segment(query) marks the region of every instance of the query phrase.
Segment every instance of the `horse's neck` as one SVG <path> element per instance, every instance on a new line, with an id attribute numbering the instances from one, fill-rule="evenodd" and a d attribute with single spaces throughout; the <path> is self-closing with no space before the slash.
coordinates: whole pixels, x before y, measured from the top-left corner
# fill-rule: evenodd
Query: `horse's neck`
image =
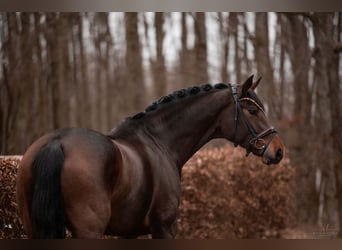
<path id="1" fill-rule="evenodd" d="M 219 117 L 223 109 L 229 105 L 229 96 L 226 89 L 211 92 L 200 94 L 201 95 L 191 97 L 183 103 L 182 102 L 172 105 L 162 114 L 161 121 L 157 119 L 155 124 L 147 128 L 150 135 L 154 136 L 157 142 L 168 152 L 172 159 L 180 170 L 186 161 L 199 149 L 206 143 L 212 139 L 219 136 L 216 134 L 220 121 Z"/>

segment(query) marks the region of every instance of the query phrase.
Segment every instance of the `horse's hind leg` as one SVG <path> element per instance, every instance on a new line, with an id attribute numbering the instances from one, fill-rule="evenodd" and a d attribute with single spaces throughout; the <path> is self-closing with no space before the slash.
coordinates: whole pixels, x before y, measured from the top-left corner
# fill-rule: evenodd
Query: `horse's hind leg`
<path id="1" fill-rule="evenodd" d="M 90 207 L 77 208 L 78 212 L 74 212 L 75 215 L 71 215 L 70 212 L 71 218 L 68 227 L 70 230 L 73 238 L 90 238 L 94 239 L 102 237 L 105 231 L 108 220 L 103 215 L 100 211 L 97 212 L 101 214 L 99 214 Z"/>
<path id="2" fill-rule="evenodd" d="M 64 199 L 64 203 L 67 220 L 67 226 L 71 231 L 73 238 L 101 238 L 105 231 L 111 214 L 110 203 L 110 199 L 107 191 L 101 181 L 94 179 L 94 175 L 85 171 L 76 171 L 69 166 L 68 161 L 65 168 L 69 170 L 64 172 L 63 187 Z M 87 164 L 80 159 L 78 159 L 70 162 L 76 162 L 85 169 L 87 169 Z"/>
<path id="3" fill-rule="evenodd" d="M 108 198 L 104 192 L 85 193 L 85 191 L 84 195 L 80 194 L 78 199 L 74 197 L 74 199 L 66 205 L 67 221 L 67 226 L 70 230 L 73 238 L 101 238 L 105 232 L 108 222 L 110 218 L 110 202 Z"/>

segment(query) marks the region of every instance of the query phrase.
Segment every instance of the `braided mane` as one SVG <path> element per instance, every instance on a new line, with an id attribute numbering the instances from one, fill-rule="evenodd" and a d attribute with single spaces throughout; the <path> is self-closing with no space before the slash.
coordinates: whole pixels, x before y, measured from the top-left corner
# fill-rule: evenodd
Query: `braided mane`
<path id="1" fill-rule="evenodd" d="M 168 95 L 163 96 L 158 100 L 154 102 L 148 106 L 146 108 L 143 112 L 140 112 L 129 118 L 135 120 L 140 119 L 147 115 L 149 113 L 156 110 L 163 105 L 171 103 L 177 100 L 183 99 L 187 97 L 197 95 L 198 93 L 205 92 L 209 92 L 213 90 L 214 89 L 223 89 L 228 88 L 228 85 L 223 83 L 218 83 L 213 86 L 210 84 L 205 84 L 201 86 L 195 86 L 184 89 L 179 89 Z"/>

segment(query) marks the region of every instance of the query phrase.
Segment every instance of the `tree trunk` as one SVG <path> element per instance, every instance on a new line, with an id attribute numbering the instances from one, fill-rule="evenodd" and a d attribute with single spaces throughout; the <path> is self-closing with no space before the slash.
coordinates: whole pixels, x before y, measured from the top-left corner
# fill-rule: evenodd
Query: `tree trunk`
<path id="1" fill-rule="evenodd" d="M 282 14 L 278 14 L 277 17 L 277 37 L 278 47 L 280 52 L 279 59 L 279 81 L 280 79 L 279 88 L 279 103 L 278 108 L 279 108 L 276 112 L 276 116 L 277 120 L 283 119 L 284 117 L 285 110 L 290 104 L 286 98 L 286 94 L 290 92 L 286 89 L 285 81 L 286 77 L 285 62 L 285 53 L 287 49 L 286 46 L 287 42 L 287 38 L 285 34 L 285 26 L 283 18 L 284 18 Z"/>
<path id="2" fill-rule="evenodd" d="M 242 62 L 241 61 L 240 51 L 239 38 L 239 34 L 238 29 L 239 23 L 238 19 L 239 13 L 235 12 L 230 12 L 229 15 L 229 37 L 233 37 L 232 38 L 234 42 L 234 73 L 236 77 L 236 83 L 242 84 L 241 66 Z"/>
<path id="3" fill-rule="evenodd" d="M 336 223 L 337 219 L 336 208 L 336 202 L 335 195 L 336 191 L 335 178 L 333 150 L 333 141 L 331 137 L 332 119 L 330 110 L 333 108 L 331 104 L 331 94 L 329 90 L 330 84 L 330 77 L 332 73 L 335 74 L 333 81 L 338 81 L 337 70 L 338 61 L 333 62 L 335 59 L 333 49 L 333 30 L 332 15 L 326 14 L 315 14 L 313 21 L 313 25 L 315 40 L 315 51 L 314 55 L 315 61 L 315 68 L 314 73 L 317 84 L 316 95 L 315 125 L 317 145 L 317 149 L 315 156 L 317 165 L 321 167 L 322 175 L 322 183 L 324 183 L 324 191 L 321 195 L 323 203 L 319 205 L 324 208 L 322 215 L 320 213 L 319 222 L 325 225 L 329 225 L 333 227 L 337 227 Z"/>
<path id="4" fill-rule="evenodd" d="M 90 110 L 89 93 L 89 88 L 87 64 L 87 56 L 85 52 L 84 44 L 83 39 L 84 41 L 84 36 L 83 32 L 84 28 L 83 23 L 84 14 L 79 13 L 77 23 L 77 39 L 79 50 L 79 76 L 80 74 L 79 80 L 79 84 L 77 93 L 77 104 L 79 107 L 79 111 L 81 115 L 80 123 L 85 127 L 91 128 L 91 119 L 89 114 Z M 87 114 L 89 115 L 84 115 Z"/>
<path id="5" fill-rule="evenodd" d="M 142 109 L 146 105 L 145 100 L 145 93 L 144 78 L 142 60 L 141 47 L 139 39 L 138 26 L 138 13 L 134 12 L 125 12 L 125 20 L 126 48 L 126 70 L 127 80 L 125 86 L 125 96 L 127 97 L 124 101 L 122 108 L 126 110 L 127 114 L 132 115 Z"/>
<path id="6" fill-rule="evenodd" d="M 95 76 L 96 80 L 96 84 L 93 88 L 97 90 L 96 101 L 95 105 L 97 108 L 97 118 L 98 124 L 95 126 L 102 132 L 106 132 L 109 128 L 109 119 L 108 115 L 109 111 L 108 98 L 110 83 L 109 55 L 110 55 L 112 41 L 108 21 L 109 17 L 108 13 L 96 13 L 94 19 L 93 27 L 94 33 L 94 42 L 97 53 L 96 54 L 97 63 Z"/>
<path id="7" fill-rule="evenodd" d="M 164 13 L 160 12 L 157 12 L 156 14 L 155 12 L 154 23 L 156 35 L 155 40 L 156 38 L 156 60 L 152 62 L 153 66 L 154 89 L 154 97 L 156 98 L 160 97 L 166 93 L 166 75 L 165 60 L 163 52 L 163 45 L 165 34 L 164 29 L 163 31 L 164 19 Z"/>
<path id="8" fill-rule="evenodd" d="M 306 27 L 304 21 L 297 15 L 292 14 L 288 14 L 288 19 L 290 24 L 291 32 L 291 42 L 292 48 L 289 54 L 292 66 L 294 78 L 294 89 L 295 101 L 294 105 L 297 111 L 302 118 L 305 124 L 309 124 L 311 117 L 311 105 L 312 91 L 309 87 L 309 81 L 308 81 L 310 61 L 310 53 Z"/>
<path id="9" fill-rule="evenodd" d="M 186 12 L 182 12 L 181 15 L 181 48 L 179 58 L 179 65 L 180 79 L 177 79 L 176 82 L 179 82 L 175 88 L 179 88 L 191 85 L 193 80 L 192 79 L 192 72 L 191 65 L 193 64 L 192 55 L 189 50 L 187 44 L 188 37 L 189 31 L 186 24 L 187 16 L 188 15 Z"/>
<path id="10" fill-rule="evenodd" d="M 248 45 L 250 41 L 249 32 L 247 26 L 247 17 L 245 12 L 243 15 L 242 13 L 243 20 L 242 26 L 243 25 L 244 38 L 243 45 L 243 61 L 245 64 L 246 65 L 245 70 L 245 74 L 243 74 L 243 78 L 246 78 L 252 74 L 252 65 L 251 61 L 248 57 L 248 50 L 250 49 Z"/>
<path id="11" fill-rule="evenodd" d="M 67 127 L 69 123 L 69 93 L 68 88 L 69 72 L 68 41 L 69 43 L 68 37 L 67 14 L 60 14 L 48 13 L 46 17 L 46 23 L 48 24 L 45 28 L 45 37 L 47 44 L 47 57 L 49 61 L 48 83 L 51 87 L 52 104 L 53 122 L 53 129 Z"/>
<path id="12" fill-rule="evenodd" d="M 222 60 L 220 68 L 220 73 L 222 82 L 228 82 L 228 59 L 229 53 L 228 55 L 229 50 L 229 46 L 228 27 L 228 19 L 224 17 L 222 12 L 218 12 L 218 16 L 219 28 L 222 44 Z"/>
<path id="13" fill-rule="evenodd" d="M 323 164 L 323 175 L 328 186 L 324 194 L 325 216 L 325 222 L 335 228 L 339 225 L 339 231 L 338 236 L 342 238 L 342 169 L 341 165 L 342 159 L 342 139 L 341 126 L 342 122 L 341 97 L 341 90 L 340 81 L 338 73 L 339 67 L 339 55 L 334 50 L 334 46 L 339 37 L 334 41 L 334 34 L 341 34 L 335 30 L 334 17 L 334 13 L 315 13 L 312 18 L 313 22 L 315 41 L 315 55 L 317 67 L 317 74 L 323 77 L 318 80 L 318 87 L 324 95 L 317 97 L 324 100 L 317 104 L 322 106 L 320 122 L 318 130 L 323 133 L 321 142 L 323 151 L 318 152 Z M 331 150 L 330 154 L 326 155 L 326 150 Z"/>
<path id="14" fill-rule="evenodd" d="M 15 73 L 18 69 L 20 55 L 19 54 L 19 39 L 18 22 L 16 13 L 7 13 L 2 15 L 4 19 L 3 35 L 7 34 L 8 35 L 3 37 L 3 54 L 4 59 L 2 62 L 3 74 L 1 90 L 1 111 L 2 119 L 1 126 L 3 126 L 2 130 L 2 148 L 1 153 L 7 154 L 16 150 L 15 142 L 18 141 L 15 125 L 17 122 L 19 105 L 18 100 L 20 96 L 20 81 L 19 79 L 20 75 Z"/>
<path id="15" fill-rule="evenodd" d="M 192 75 L 194 76 L 194 82 L 196 82 L 196 84 L 205 83 L 209 82 L 208 75 L 208 71 L 207 73 L 208 68 L 207 57 L 207 45 L 206 30 L 206 26 L 205 24 L 206 20 L 205 13 L 203 12 L 196 12 L 195 17 L 194 27 L 195 29 L 195 48 L 194 46 L 195 59 L 193 67 L 193 69 L 196 69 L 196 74 Z"/>
<path id="16" fill-rule="evenodd" d="M 46 83 L 46 77 L 45 73 L 47 68 L 45 64 L 45 60 L 46 60 L 43 56 L 46 48 L 42 44 L 42 35 L 43 31 L 40 23 L 42 18 L 43 14 L 39 13 L 34 13 L 34 46 L 35 56 L 37 60 L 35 64 L 35 68 L 37 85 L 36 89 L 38 93 L 38 97 L 36 97 L 38 100 L 37 107 L 34 108 L 35 111 L 40 110 L 39 114 L 35 114 L 36 120 L 38 123 L 36 126 L 36 130 L 37 136 L 41 135 L 43 131 L 48 131 L 52 129 L 51 116 L 49 110 L 49 96 L 45 93 L 48 93 L 48 87 Z"/>
<path id="17" fill-rule="evenodd" d="M 257 74 L 261 76 L 263 80 L 262 87 L 262 91 L 260 91 L 259 95 L 262 100 L 266 104 L 268 111 L 268 116 L 272 122 L 275 113 L 274 109 L 275 103 L 275 92 L 273 72 L 273 66 L 272 68 L 269 52 L 269 44 L 268 33 L 269 35 L 268 26 L 268 18 L 267 13 L 256 13 L 255 22 L 255 33 L 254 40 L 255 56 L 255 60 L 257 67 Z"/>
<path id="18" fill-rule="evenodd" d="M 316 192 L 316 175 L 317 167 L 312 156 L 307 154 L 308 150 L 313 151 L 315 146 L 313 143 L 307 144 L 303 142 L 310 140 L 314 131 L 310 121 L 310 117 L 312 101 L 311 98 L 312 93 L 309 88 L 309 77 L 310 53 L 306 27 L 302 17 L 300 17 L 296 14 L 286 14 L 286 26 L 283 27 L 284 33 L 289 39 L 289 43 L 288 53 L 291 64 L 293 77 L 293 93 L 294 97 L 293 110 L 293 115 L 297 120 L 293 125 L 292 134 L 289 139 L 289 147 L 291 147 L 290 155 L 292 162 L 297 168 L 296 182 L 298 186 L 297 199 L 298 202 L 297 207 L 298 218 L 305 224 L 316 225 L 317 221 L 319 198 Z"/>

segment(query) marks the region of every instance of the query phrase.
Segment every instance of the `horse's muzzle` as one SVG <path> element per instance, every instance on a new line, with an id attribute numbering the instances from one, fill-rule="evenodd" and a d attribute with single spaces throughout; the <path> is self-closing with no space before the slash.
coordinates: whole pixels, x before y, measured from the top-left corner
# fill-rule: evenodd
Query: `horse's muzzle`
<path id="1" fill-rule="evenodd" d="M 269 144 L 264 153 L 262 157 L 263 163 L 267 164 L 267 165 L 279 163 L 282 159 L 284 155 L 284 147 L 278 135 L 275 135 L 272 140 Z"/>
<path id="2" fill-rule="evenodd" d="M 280 147 L 279 150 L 278 148 L 274 157 L 271 157 L 267 156 L 266 151 L 265 154 L 263 156 L 263 162 L 268 165 L 272 164 L 276 164 L 280 162 L 283 157 L 283 151 Z"/>

